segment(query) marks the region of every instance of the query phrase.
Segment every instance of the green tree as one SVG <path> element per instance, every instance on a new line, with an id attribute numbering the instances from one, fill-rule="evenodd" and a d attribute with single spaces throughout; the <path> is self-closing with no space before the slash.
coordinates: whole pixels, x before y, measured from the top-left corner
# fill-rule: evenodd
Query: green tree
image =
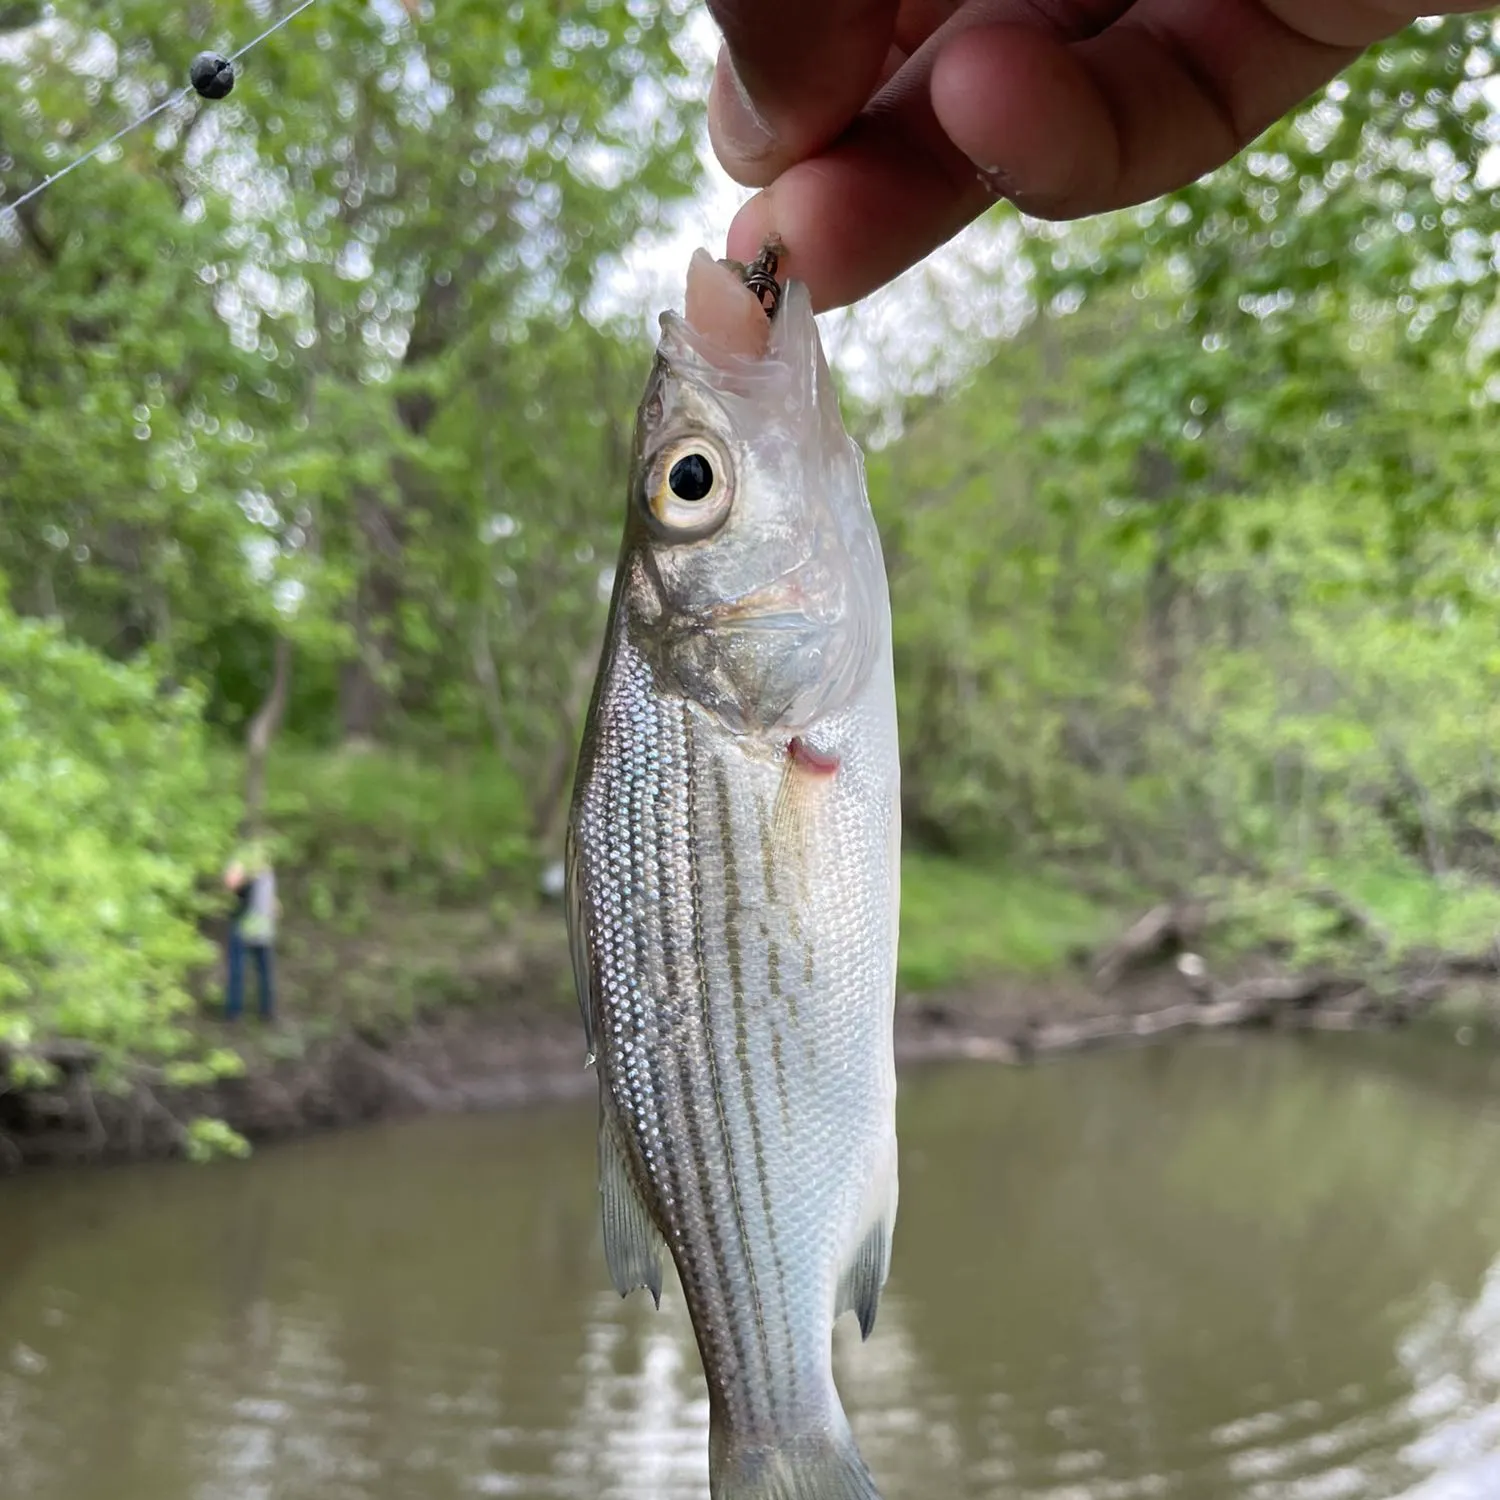
<path id="1" fill-rule="evenodd" d="M 185 689 L 167 691 L 147 665 L 115 663 L 65 636 L 55 623 L 21 619 L 0 601 L 0 1047 L 0 1060 L 13 1064 L 59 1034 L 97 1046 L 107 1077 L 129 1057 L 180 1057 L 194 1046 L 184 1022 L 194 1003 L 185 982 L 190 973 L 212 957 L 212 947 L 200 936 L 201 880 L 216 872 L 236 813 L 232 800 L 215 780 L 198 695 Z"/>

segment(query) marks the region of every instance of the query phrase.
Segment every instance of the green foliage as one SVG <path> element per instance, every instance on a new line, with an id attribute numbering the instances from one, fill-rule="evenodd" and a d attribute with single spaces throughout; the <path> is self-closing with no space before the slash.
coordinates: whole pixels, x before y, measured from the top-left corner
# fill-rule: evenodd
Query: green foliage
<path id="1" fill-rule="evenodd" d="M 872 463 L 872 482 L 891 557 L 911 829 L 936 847 L 1087 858 L 1162 890 L 1210 876 L 1294 882 L 1315 865 L 1407 871 L 1412 879 L 1500 878 L 1500 789 L 1493 758 L 1500 595 L 1494 569 L 1496 436 L 1492 381 L 1496 192 L 1487 183 L 1484 83 L 1495 71 L 1497 44 L 1488 20 L 1458 19 L 1416 28 L 1367 58 L 1227 168 L 1143 208 L 1079 226 L 1032 226 L 1027 239 L 1038 317 L 960 392 L 912 414 L 902 438 Z"/>
<path id="2" fill-rule="evenodd" d="M 0 557 L 17 615 L 0 614 L 0 840 L 0 1042 L 25 1049 L 59 1036 L 95 1042 L 109 1061 L 168 1059 L 168 1082 L 199 1087 L 231 1065 L 183 1028 L 197 971 L 213 954 L 197 928 L 199 883 L 227 856 L 246 770 L 239 746 L 292 643 L 285 732 L 271 759 L 269 814 L 292 925 L 309 918 L 335 940 L 369 935 L 397 904 L 494 906 L 504 880 L 534 891 L 538 847 L 562 806 L 615 533 L 622 452 L 643 371 L 640 348 L 581 316 L 599 267 L 695 185 L 698 167 L 676 42 L 687 7 L 448 0 L 434 8 L 337 2 L 302 15 L 248 55 L 228 100 L 170 110 L 0 223 Z M 212 7 L 66 0 L 0 15 L 0 197 L 11 201 L 70 156 L 177 91 L 200 47 L 230 52 L 267 25 L 261 0 Z M 12 1065 L 39 1083 L 47 1064 L 23 1050 Z"/>
<path id="3" fill-rule="evenodd" d="M 208 1117 L 196 1117 L 186 1125 L 185 1152 L 191 1162 L 205 1163 L 220 1157 L 244 1158 L 250 1154 L 250 1144 L 245 1138 L 222 1121 Z"/>
<path id="4" fill-rule="evenodd" d="M 85 1038 L 114 1066 L 146 1056 L 176 1084 L 200 1088 L 240 1064 L 188 1027 L 207 881 L 232 845 L 249 729 L 289 659 L 285 721 L 269 749 L 266 811 L 285 906 L 286 972 L 305 1028 L 266 1047 L 291 1058 L 334 1025 L 411 1019 L 428 1003 L 494 992 L 496 933 L 529 924 L 541 865 L 553 857 L 617 539 L 621 483 L 648 350 L 584 314 L 601 269 L 697 184 L 695 111 L 677 47 L 687 6 L 445 0 L 412 8 L 329 0 L 251 53 L 233 96 L 210 110 L 172 111 L 0 223 L 0 557 L 14 612 L 0 613 L 0 1031 L 16 1081 L 43 1082 L 50 1038 Z M 1328 913 L 1297 893 L 1332 883 L 1372 910 L 1404 946 L 1485 941 L 1500 873 L 1500 651 L 1495 399 L 1497 195 L 1485 174 L 1497 45 L 1489 21 L 1460 18 L 1417 27 L 1373 53 L 1224 170 L 1143 208 L 1074 226 L 1024 226 L 1035 318 L 962 388 L 908 407 L 901 438 L 870 457 L 871 488 L 890 559 L 908 832 L 902 984 L 915 989 L 1056 966 L 1103 935 L 1109 903 L 1072 895 L 1066 871 L 1088 868 L 1090 890 L 1162 891 L 1214 881 L 1241 899 L 1244 926 L 1312 956 L 1329 940 Z M 64 0 L 0 16 L 0 161 L 9 198 L 179 85 L 193 51 L 241 42 L 266 24 L 259 0 L 204 7 Z M 205 1123 L 189 1132 L 193 1151 L 236 1149 Z"/>
<path id="5" fill-rule="evenodd" d="M 1222 904 L 1211 946 L 1228 951 L 1259 952 L 1272 945 L 1281 949 L 1291 963 L 1304 966 L 1324 965 L 1357 970 L 1362 963 L 1398 961 L 1435 949 L 1459 953 L 1482 953 L 1500 940 L 1500 890 L 1491 884 L 1456 874 L 1439 881 L 1408 865 L 1345 864 L 1324 861 L 1311 870 L 1308 884 L 1242 880 L 1225 882 L 1213 890 Z M 1336 891 L 1371 924 L 1387 947 L 1383 954 L 1371 953 L 1372 934 L 1352 929 L 1342 915 L 1317 897 L 1320 891 Z"/>
<path id="6" fill-rule="evenodd" d="M 1042 867 L 1027 870 L 968 865 L 918 852 L 908 852 L 902 866 L 901 940 L 898 985 L 903 991 L 920 992 L 958 986 L 998 973 L 1042 974 L 1066 968 L 1076 952 L 1092 950 L 1109 932 L 1111 914 L 1107 906 L 1077 893 L 1063 872 Z"/>
<path id="7" fill-rule="evenodd" d="M 242 1076 L 246 1071 L 244 1059 L 239 1053 L 226 1048 L 214 1048 L 201 1058 L 188 1060 L 179 1060 L 167 1063 L 162 1071 L 164 1082 L 173 1087 L 184 1088 L 207 1087 L 221 1080 Z"/>
<path id="8" fill-rule="evenodd" d="M 460 0 L 431 10 L 324 4 L 256 49 L 230 99 L 129 137 L 124 160 L 91 163 L 0 224 L 0 559 L 22 611 L 63 619 L 71 631 L 116 655 L 149 650 L 180 675 L 209 678 L 215 720 L 243 726 L 265 693 L 275 634 L 298 645 L 291 727 L 321 740 L 382 738 L 419 724 L 469 739 L 481 735 L 544 780 L 579 716 L 571 668 L 595 643 L 598 576 L 611 557 L 620 461 L 642 357 L 579 316 L 599 266 L 696 182 L 675 41 L 685 7 L 603 3 L 573 14 L 539 0 L 508 6 Z M 262 31 L 265 7 L 242 0 L 206 11 L 117 0 L 103 6 L 73 2 L 8 36 L 0 61 L 0 140 L 11 197 L 53 166 L 54 143 L 101 136 L 179 83 L 192 52 Z"/>
<path id="9" fill-rule="evenodd" d="M 1492 884 L 1456 875 L 1443 881 L 1433 881 L 1407 866 L 1387 867 L 1330 868 L 1327 879 L 1367 911 L 1389 935 L 1398 954 L 1434 945 L 1452 952 L 1482 952 L 1500 937 L 1500 891 Z"/>
<path id="10" fill-rule="evenodd" d="M 286 900 L 295 906 L 305 900 L 321 922 L 349 915 L 357 902 L 384 891 L 422 907 L 475 902 L 501 881 L 535 880 L 536 856 L 528 831 L 528 798 L 512 772 L 494 756 L 478 750 L 423 754 L 397 749 L 321 753 L 289 746 L 277 755 L 269 812 L 278 861 L 291 882 Z"/>
<path id="11" fill-rule="evenodd" d="M 192 1045 L 183 1021 L 193 1002 L 184 982 L 192 969 L 212 956 L 195 923 L 202 906 L 199 881 L 218 867 L 236 814 L 233 799 L 214 774 L 196 695 L 183 689 L 167 691 L 147 665 L 114 663 L 68 639 L 53 625 L 19 618 L 0 604 L 0 1044 L 24 1049 L 59 1035 L 90 1041 L 112 1065 L 131 1055 L 174 1057 Z"/>
<path id="12" fill-rule="evenodd" d="M 1363 486 L 1382 485 L 1393 514 L 1424 525 L 1453 493 L 1422 461 L 1424 432 L 1412 421 L 1386 422 L 1391 406 L 1414 417 L 1429 397 L 1424 378 L 1478 334 L 1492 303 L 1494 188 L 1483 186 L 1489 138 L 1485 89 L 1495 70 L 1497 43 L 1489 19 L 1460 17 L 1416 27 L 1360 60 L 1320 97 L 1272 128 L 1234 164 L 1141 209 L 1032 239 L 1036 291 L 1043 306 L 1057 312 L 1126 292 L 1145 307 L 1138 334 L 1103 351 L 1086 378 L 1087 418 L 1058 433 L 1061 448 L 1097 469 L 1117 503 L 1124 529 L 1157 536 L 1170 527 L 1169 551 L 1213 535 L 1229 509 L 1221 501 L 1319 461 L 1331 469 L 1353 459 Z"/>

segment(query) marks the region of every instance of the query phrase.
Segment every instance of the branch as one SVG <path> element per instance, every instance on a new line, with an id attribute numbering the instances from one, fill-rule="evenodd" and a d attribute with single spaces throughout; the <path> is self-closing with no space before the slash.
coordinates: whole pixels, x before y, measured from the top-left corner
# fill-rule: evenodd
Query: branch
<path id="1" fill-rule="evenodd" d="M 39 256 L 51 267 L 55 267 L 57 262 L 57 252 L 55 246 L 48 237 L 43 234 L 37 216 L 37 200 L 32 200 L 15 210 L 15 217 L 20 224 L 27 239 Z"/>
<path id="2" fill-rule="evenodd" d="M 270 746 L 282 723 L 288 698 L 292 651 L 291 641 L 283 635 L 277 635 L 272 684 L 265 699 L 252 719 L 247 731 L 246 746 L 247 753 L 245 798 L 247 819 L 253 828 L 258 827 L 264 802 L 266 764 Z"/>
<path id="3" fill-rule="evenodd" d="M 137 1093 L 147 1112 L 161 1119 L 166 1126 L 175 1144 L 185 1149 L 189 1140 L 188 1131 L 182 1123 L 157 1097 L 151 1088 L 142 1082 L 137 1087 Z"/>
<path id="4" fill-rule="evenodd" d="M 80 1071 L 75 1077 L 73 1091 L 89 1129 L 89 1153 L 98 1156 L 108 1141 L 108 1133 L 99 1114 L 92 1087 L 86 1071 Z"/>
<path id="5" fill-rule="evenodd" d="M 1330 887 L 1310 887 L 1301 892 L 1303 898 L 1312 904 L 1334 913 L 1340 920 L 1340 931 L 1357 933 L 1369 939 L 1383 952 L 1389 949 L 1391 942 L 1390 934 L 1371 914 L 1340 892 Z"/>

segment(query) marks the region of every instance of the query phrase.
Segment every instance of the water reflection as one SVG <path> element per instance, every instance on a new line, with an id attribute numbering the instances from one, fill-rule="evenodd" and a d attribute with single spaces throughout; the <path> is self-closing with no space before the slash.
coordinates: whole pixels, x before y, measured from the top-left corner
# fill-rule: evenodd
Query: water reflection
<path id="1" fill-rule="evenodd" d="M 903 1202 L 893 1280 L 871 1343 L 841 1325 L 835 1363 L 861 1445 L 892 1500 L 1493 1500 L 1500 1488 L 1500 1117 L 1493 1105 L 1494 1061 L 1398 1038 L 1246 1042 L 1087 1059 L 1021 1073 L 977 1067 L 925 1071 L 902 1086 Z M 428 1122 L 332 1138 L 207 1172 L 165 1167 L 0 1185 L 0 1495 L 43 1500 L 429 1500 L 512 1495 L 587 1500 L 704 1500 L 707 1399 L 681 1297 L 670 1287 L 661 1312 L 608 1291 L 597 1241 L 590 1110 Z"/>
<path id="2" fill-rule="evenodd" d="M 578 1393 L 572 1418 L 557 1447 L 552 1488 L 512 1491 L 607 1498 L 659 1495 L 665 1500 L 698 1500 L 706 1493 L 708 1408 L 690 1325 L 675 1287 L 666 1292 L 659 1315 L 642 1308 L 638 1299 L 623 1303 L 612 1291 L 592 1296 L 588 1344 L 577 1367 Z"/>

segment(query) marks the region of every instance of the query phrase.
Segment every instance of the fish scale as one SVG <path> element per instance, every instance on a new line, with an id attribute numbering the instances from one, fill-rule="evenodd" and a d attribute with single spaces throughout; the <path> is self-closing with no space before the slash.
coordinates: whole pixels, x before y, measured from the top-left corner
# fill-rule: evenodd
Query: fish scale
<path id="1" fill-rule="evenodd" d="M 868 1332 L 888 1259 L 897 1190 L 892 1039 L 900 798 L 887 594 L 858 457 L 829 401 L 826 369 L 805 292 L 790 285 L 763 365 L 717 367 L 669 320 L 639 427 L 632 493 L 607 637 L 581 755 L 568 838 L 568 917 L 581 1005 L 601 1095 L 600 1161 L 606 1252 L 620 1292 L 647 1285 L 659 1297 L 663 1254 L 675 1262 L 709 1383 L 711 1489 L 716 1500 L 857 1500 L 877 1494 L 851 1438 L 831 1373 L 832 1323 L 852 1307 Z M 735 488 L 719 531 L 676 544 L 641 522 L 659 447 L 696 442 L 707 465 L 733 469 Z M 765 610 L 713 591 L 725 578 L 763 580 Z"/>

